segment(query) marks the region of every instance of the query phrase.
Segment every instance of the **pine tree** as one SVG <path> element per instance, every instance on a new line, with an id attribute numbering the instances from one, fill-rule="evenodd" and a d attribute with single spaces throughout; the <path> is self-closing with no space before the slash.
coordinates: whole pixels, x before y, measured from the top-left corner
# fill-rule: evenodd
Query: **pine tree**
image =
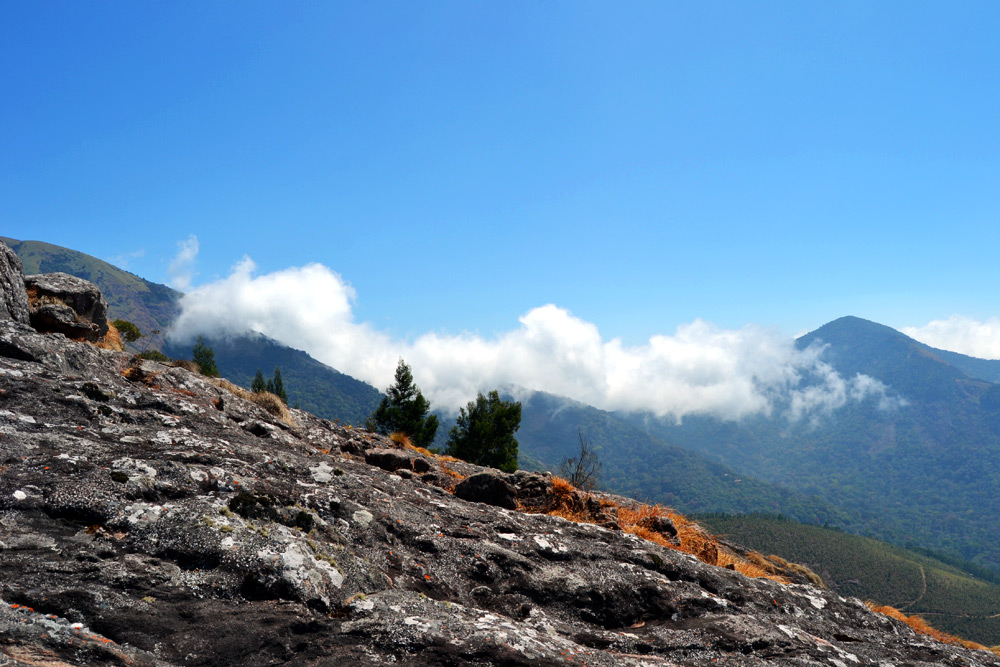
<path id="1" fill-rule="evenodd" d="M 521 422 L 521 403 L 501 400 L 497 391 L 493 390 L 486 396 L 479 392 L 475 401 L 469 402 L 466 408 L 461 408 L 456 424 L 450 431 L 447 446 L 448 454 L 475 464 L 494 467 L 505 472 L 513 472 L 517 469 L 518 441 L 513 437 Z"/>
<path id="2" fill-rule="evenodd" d="M 205 343 L 203 336 L 199 335 L 193 347 L 193 360 L 200 368 L 203 375 L 211 377 L 219 377 L 219 372 L 214 357 L 214 350 Z"/>
<path id="3" fill-rule="evenodd" d="M 261 393 L 267 390 L 267 384 L 259 367 L 251 384 L 251 391 L 254 393 Z"/>
<path id="4" fill-rule="evenodd" d="M 272 393 L 276 394 L 287 406 L 287 394 L 284 388 L 280 370 L 280 368 L 276 366 L 274 371 L 273 384 L 273 389 Z"/>
<path id="5" fill-rule="evenodd" d="M 366 428 L 387 435 L 397 432 L 405 433 L 416 447 L 427 447 L 433 442 L 438 426 L 438 417 L 429 413 L 429 404 L 413 381 L 411 368 L 400 358 L 395 375 L 395 383 L 386 389 L 386 395 L 366 422 Z"/>

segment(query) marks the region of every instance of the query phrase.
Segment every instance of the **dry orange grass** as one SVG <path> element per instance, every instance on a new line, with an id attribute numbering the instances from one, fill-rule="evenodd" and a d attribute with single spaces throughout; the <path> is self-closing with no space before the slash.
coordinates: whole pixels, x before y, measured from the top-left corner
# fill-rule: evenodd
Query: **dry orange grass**
<path id="1" fill-rule="evenodd" d="M 765 577 L 784 583 L 788 581 L 761 566 L 747 561 L 726 549 L 696 524 L 685 517 L 661 505 L 644 503 L 631 506 L 625 506 L 603 499 L 600 505 L 616 509 L 619 526 L 626 532 L 661 546 L 691 554 L 711 565 L 728 566 L 750 577 Z M 549 514 L 577 522 L 594 523 L 584 507 L 577 507 L 573 500 L 574 494 L 579 492 L 569 481 L 559 477 L 552 477 L 552 492 L 556 500 L 556 507 Z M 648 527 L 647 519 L 665 517 L 671 520 L 677 530 L 678 546 L 666 536 Z"/>
<path id="2" fill-rule="evenodd" d="M 99 348 L 117 351 L 124 351 L 124 345 L 120 336 L 120 333 L 112 322 L 108 322 L 108 331 L 103 338 L 95 342 L 94 345 Z"/>
<path id="3" fill-rule="evenodd" d="M 997 647 L 990 648 L 978 643 L 966 640 L 935 629 L 921 617 L 917 615 L 908 616 L 894 607 L 886 605 L 878 605 L 868 600 L 866 604 L 871 610 L 903 622 L 910 626 L 916 633 L 928 636 L 943 643 L 961 646 L 970 649 L 991 651 L 999 655 Z"/>
<path id="4" fill-rule="evenodd" d="M 391 441 L 404 447 L 412 449 L 416 449 L 412 444 L 410 437 L 404 432 L 394 432 L 388 437 Z"/>
<path id="5" fill-rule="evenodd" d="M 459 480 L 463 480 L 467 478 L 467 476 L 452 469 L 443 464 L 439 467 L 444 473 L 454 478 Z"/>
<path id="6" fill-rule="evenodd" d="M 289 426 L 297 426 L 288 408 L 280 398 L 270 392 L 261 392 L 257 393 L 251 392 L 223 378 L 215 378 L 205 377 L 205 379 L 219 387 L 240 398 L 253 402 L 271 414 L 279 418 Z"/>
<path id="7" fill-rule="evenodd" d="M 402 433 L 395 433 L 389 436 L 392 441 L 401 444 L 406 448 L 419 453 L 429 458 L 442 462 L 461 462 L 462 460 L 453 456 L 435 453 L 425 448 L 413 445 L 408 436 Z M 401 436 L 405 441 L 396 440 L 396 436 Z"/>

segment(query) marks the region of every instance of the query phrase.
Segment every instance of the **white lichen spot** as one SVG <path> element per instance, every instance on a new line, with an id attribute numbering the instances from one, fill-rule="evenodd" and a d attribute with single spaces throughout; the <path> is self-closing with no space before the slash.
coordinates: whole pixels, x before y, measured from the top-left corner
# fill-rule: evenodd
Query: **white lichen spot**
<path id="1" fill-rule="evenodd" d="M 326 462 L 321 462 L 320 464 L 309 469 L 312 478 L 318 483 L 324 484 L 330 482 L 333 477 L 333 468 Z"/>
<path id="2" fill-rule="evenodd" d="M 820 597 L 808 595 L 804 596 L 809 600 L 813 607 L 819 610 L 823 609 L 827 604 L 826 600 Z"/>
<path id="3" fill-rule="evenodd" d="M 24 491 L 20 490 L 13 491 L 13 496 L 16 500 L 21 501 L 25 500 L 28 496 Z"/>
<path id="4" fill-rule="evenodd" d="M 208 474 L 201 470 L 194 469 L 189 471 L 189 475 L 191 479 L 198 482 L 202 482 L 208 480 Z"/>
<path id="5" fill-rule="evenodd" d="M 554 550 L 553 544 L 543 537 L 539 535 L 535 535 L 533 538 L 537 545 L 543 549 L 548 550 Z"/>
<path id="6" fill-rule="evenodd" d="M 515 542 L 521 541 L 522 539 L 521 537 L 513 533 L 497 533 L 497 537 L 504 540 Z"/>
<path id="7" fill-rule="evenodd" d="M 359 525 L 366 528 L 370 524 L 373 519 L 373 515 L 369 512 L 365 510 L 357 510 L 352 515 L 352 520 Z"/>
<path id="8" fill-rule="evenodd" d="M 404 623 L 409 626 L 413 626 L 418 630 L 422 632 L 426 632 L 432 629 L 432 623 L 429 621 L 416 616 L 409 616 L 404 619 Z"/>

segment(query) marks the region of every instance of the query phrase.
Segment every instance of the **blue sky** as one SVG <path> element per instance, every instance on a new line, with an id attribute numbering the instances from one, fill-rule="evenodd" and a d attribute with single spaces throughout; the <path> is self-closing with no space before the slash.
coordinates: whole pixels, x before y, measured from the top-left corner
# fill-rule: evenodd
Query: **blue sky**
<path id="1" fill-rule="evenodd" d="M 1000 235 L 1000 72 L 1000 4 L 907 2 L 574 2 L 10 2 L 0 5 L 3 104 L 0 108 L 0 234 L 68 246 L 117 263 L 156 282 L 171 282 L 170 263 L 193 234 L 199 243 L 189 289 L 225 279 L 245 255 L 254 260 L 258 276 L 320 262 L 353 288 L 352 319 L 403 342 L 431 333 L 501 336 L 532 310 L 550 303 L 631 346 L 702 320 L 727 331 L 758 324 L 792 336 L 849 313 L 901 328 L 961 315 L 960 323 L 996 325 Z"/>

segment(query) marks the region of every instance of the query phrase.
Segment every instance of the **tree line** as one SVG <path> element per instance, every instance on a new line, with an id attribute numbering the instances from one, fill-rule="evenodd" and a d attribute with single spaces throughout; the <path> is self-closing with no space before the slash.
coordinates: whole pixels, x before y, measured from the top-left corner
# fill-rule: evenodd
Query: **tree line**
<path id="1" fill-rule="evenodd" d="M 479 391 L 476 398 L 460 409 L 456 424 L 450 431 L 445 447 L 445 453 L 475 464 L 493 467 L 506 472 L 513 472 L 517 469 L 518 443 L 514 435 L 521 424 L 521 402 L 503 400 L 496 389 L 485 395 Z M 366 423 L 366 428 L 384 435 L 403 433 L 415 447 L 427 448 L 434 442 L 439 424 L 437 416 L 430 413 L 430 404 L 414 382 L 410 366 L 400 359 L 395 374 L 395 382 L 385 390 L 386 395 Z"/>

